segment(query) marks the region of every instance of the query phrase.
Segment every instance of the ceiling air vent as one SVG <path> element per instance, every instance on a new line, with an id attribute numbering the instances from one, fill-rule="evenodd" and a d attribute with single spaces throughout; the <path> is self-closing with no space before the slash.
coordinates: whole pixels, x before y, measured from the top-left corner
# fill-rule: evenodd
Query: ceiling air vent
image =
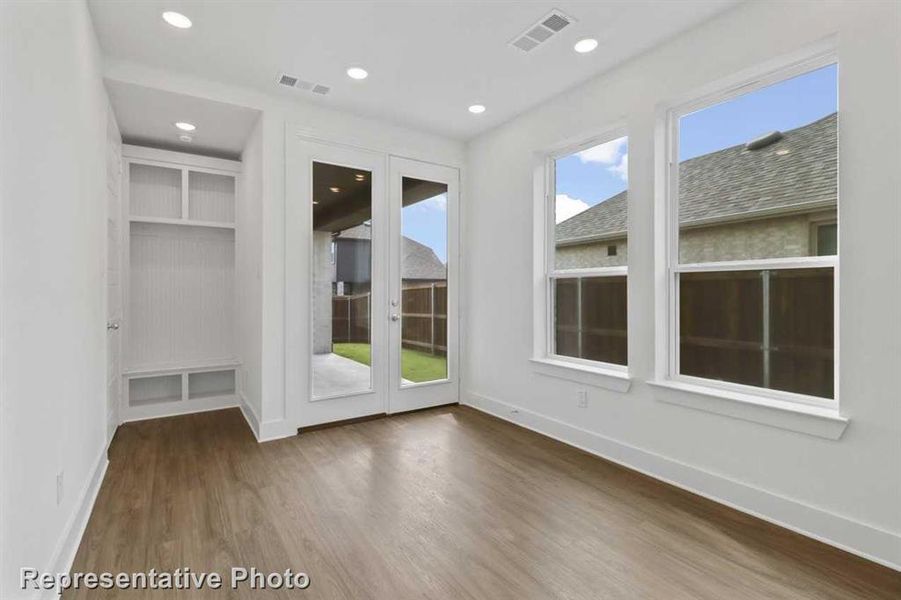
<path id="1" fill-rule="evenodd" d="M 299 77 L 283 73 L 278 76 L 277 82 L 279 85 L 300 90 L 314 93 L 320 95 L 327 95 L 330 91 L 330 87 L 325 85 L 300 79 Z"/>
<path id="2" fill-rule="evenodd" d="M 282 73 L 277 80 L 278 84 L 288 87 L 294 87 L 299 80 L 299 78 L 283 73 Z"/>
<path id="3" fill-rule="evenodd" d="M 556 34 L 575 21 L 575 19 L 555 9 L 536 23 L 532 25 L 511 41 L 509 43 L 514 47 L 528 53 L 551 38 Z"/>

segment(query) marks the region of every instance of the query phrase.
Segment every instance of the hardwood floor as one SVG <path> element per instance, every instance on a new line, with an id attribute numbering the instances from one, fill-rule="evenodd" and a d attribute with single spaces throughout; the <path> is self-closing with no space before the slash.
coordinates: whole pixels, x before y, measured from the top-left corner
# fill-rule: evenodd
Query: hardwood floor
<path id="1" fill-rule="evenodd" d="M 255 567 L 262 571 L 301 570 L 311 575 L 309 590 L 254 592 L 247 589 L 179 593 L 70 590 L 64 598 L 177 598 L 516 599 L 807 599 L 901 599 L 901 574 L 612 464 L 542 436 L 463 407 L 448 407 L 316 431 L 280 441 L 257 445 L 237 409 L 127 424 L 120 428 L 110 450 L 110 465 L 72 571 L 170 571 L 180 567 L 228 574 L 231 566 Z"/>

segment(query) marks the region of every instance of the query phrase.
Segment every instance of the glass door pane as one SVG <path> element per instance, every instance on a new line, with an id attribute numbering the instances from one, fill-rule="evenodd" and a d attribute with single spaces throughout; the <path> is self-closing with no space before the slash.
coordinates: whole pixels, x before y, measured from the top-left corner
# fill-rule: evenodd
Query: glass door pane
<path id="1" fill-rule="evenodd" d="M 372 390 L 372 223 L 372 173 L 366 170 L 313 161 L 313 255 L 312 276 L 313 348 L 312 363 L 314 400 L 368 392 Z"/>
<path id="2" fill-rule="evenodd" d="M 447 379 L 448 329 L 448 269 L 447 260 L 448 221 L 447 216 L 448 184 L 403 176 L 402 180 L 401 241 L 400 256 L 401 266 L 401 386 Z"/>

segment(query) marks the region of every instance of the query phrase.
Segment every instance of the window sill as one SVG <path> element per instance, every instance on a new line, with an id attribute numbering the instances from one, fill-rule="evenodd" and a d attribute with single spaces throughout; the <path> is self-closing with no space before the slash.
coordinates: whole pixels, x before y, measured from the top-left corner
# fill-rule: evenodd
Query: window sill
<path id="1" fill-rule="evenodd" d="M 609 367 L 583 365 L 561 360 L 546 358 L 534 358 L 529 360 L 533 365 L 534 372 L 543 376 L 556 378 L 602 388 L 623 393 L 628 391 L 631 386 L 631 380 L 625 367 L 621 370 Z"/>
<path id="2" fill-rule="evenodd" d="M 838 410 L 830 408 L 811 406 L 750 394 L 671 380 L 648 381 L 648 384 L 667 392 L 677 392 L 655 394 L 656 399 L 663 402 L 718 414 L 823 438 L 834 440 L 839 440 L 849 423 L 849 419 L 840 415 Z"/>

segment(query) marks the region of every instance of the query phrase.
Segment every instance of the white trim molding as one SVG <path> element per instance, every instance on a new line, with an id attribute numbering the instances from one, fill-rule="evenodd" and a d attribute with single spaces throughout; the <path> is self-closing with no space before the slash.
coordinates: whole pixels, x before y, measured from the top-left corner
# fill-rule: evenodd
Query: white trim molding
<path id="1" fill-rule="evenodd" d="M 71 569 L 98 495 L 109 464 L 107 453 L 107 445 L 104 445 L 90 473 L 90 477 L 83 488 L 74 509 L 64 529 L 57 547 L 50 562 L 51 567 L 49 573 L 68 573 Z M 56 590 L 48 590 L 37 596 L 49 599 L 59 598 Z"/>
<path id="2" fill-rule="evenodd" d="M 284 419 L 269 421 L 261 421 L 257 412 L 254 408 L 247 400 L 243 393 L 239 392 L 238 397 L 239 401 L 238 405 L 249 427 L 258 443 L 268 442 L 298 435 L 297 426 Z"/>
<path id="3" fill-rule="evenodd" d="M 703 385 L 697 385 L 680 381 L 663 380 L 661 381 L 647 381 L 649 385 L 675 393 L 657 393 L 654 398 L 659 401 L 713 413 L 833 440 L 839 440 L 850 422 L 848 418 L 841 415 L 836 408 L 824 407 L 805 404 Z"/>
<path id="4" fill-rule="evenodd" d="M 534 358 L 530 360 L 533 372 L 543 376 L 551 377 L 579 383 L 623 393 L 627 392 L 631 386 L 631 380 L 626 367 L 619 368 L 615 365 L 608 365 L 604 363 L 583 364 L 568 360 L 548 358 Z"/>
<path id="5" fill-rule="evenodd" d="M 901 534 L 889 531 L 780 495 L 776 493 L 639 448 L 589 430 L 473 392 L 464 392 L 461 398 L 462 404 L 536 432 L 669 484 L 890 568 L 901 571 Z"/>

